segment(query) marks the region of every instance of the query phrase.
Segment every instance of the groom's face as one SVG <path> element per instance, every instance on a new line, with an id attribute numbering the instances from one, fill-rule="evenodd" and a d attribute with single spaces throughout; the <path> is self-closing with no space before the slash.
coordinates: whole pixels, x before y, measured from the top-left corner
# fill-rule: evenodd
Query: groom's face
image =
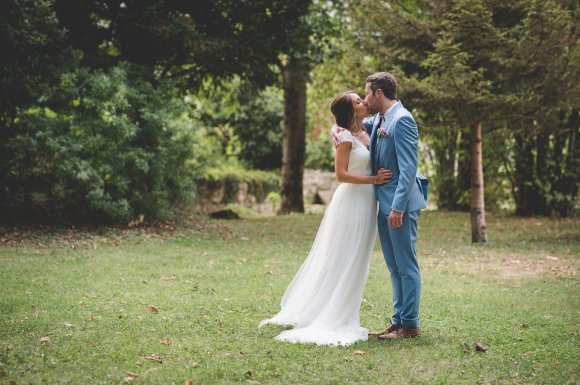
<path id="1" fill-rule="evenodd" d="M 376 94 L 372 92 L 371 86 L 371 82 L 365 84 L 365 102 L 367 106 L 368 112 L 371 114 L 375 114 L 380 111 L 378 96 L 374 95 Z"/>

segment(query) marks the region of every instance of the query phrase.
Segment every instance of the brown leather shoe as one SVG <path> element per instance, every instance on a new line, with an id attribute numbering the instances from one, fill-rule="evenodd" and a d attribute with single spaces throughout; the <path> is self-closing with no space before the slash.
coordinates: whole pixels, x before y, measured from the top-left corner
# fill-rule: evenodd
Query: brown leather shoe
<path id="1" fill-rule="evenodd" d="M 402 327 L 399 325 L 394 325 L 390 324 L 389 327 L 382 331 L 374 332 L 369 332 L 368 335 L 371 336 L 377 336 L 377 337 L 391 333 L 396 330 Z"/>
<path id="2" fill-rule="evenodd" d="M 409 338 L 416 337 L 420 336 L 420 332 L 419 328 L 409 328 L 401 327 L 396 330 L 390 333 L 378 336 L 379 339 L 384 340 L 388 340 L 404 338 Z"/>

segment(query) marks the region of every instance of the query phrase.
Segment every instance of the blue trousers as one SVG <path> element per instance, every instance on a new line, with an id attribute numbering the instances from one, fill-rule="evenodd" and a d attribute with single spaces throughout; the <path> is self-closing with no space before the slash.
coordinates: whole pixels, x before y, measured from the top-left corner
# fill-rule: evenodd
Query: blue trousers
<path id="1" fill-rule="evenodd" d="M 390 272 L 393 290 L 393 302 L 394 314 L 392 318 L 392 324 L 417 329 L 419 321 L 418 315 L 421 289 L 421 276 L 416 254 L 417 226 L 420 210 L 408 213 L 404 213 L 402 226 L 396 229 L 389 226 L 388 217 L 379 212 L 378 219 L 378 231 L 386 264 Z"/>

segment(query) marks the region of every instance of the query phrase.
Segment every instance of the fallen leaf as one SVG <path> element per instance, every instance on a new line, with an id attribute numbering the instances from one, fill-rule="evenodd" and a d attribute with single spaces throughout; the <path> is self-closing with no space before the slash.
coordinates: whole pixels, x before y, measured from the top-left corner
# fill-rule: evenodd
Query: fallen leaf
<path id="1" fill-rule="evenodd" d="M 147 305 L 149 306 L 147 307 L 150 312 L 154 313 L 158 313 L 159 309 L 157 306 L 150 304 L 151 305 Z"/>
<path id="2" fill-rule="evenodd" d="M 488 348 L 482 345 L 479 341 L 475 340 L 474 343 L 474 347 L 476 351 L 483 352 L 487 352 L 488 350 Z"/>
<path id="3" fill-rule="evenodd" d="M 128 383 L 130 383 L 134 381 L 138 376 L 138 375 L 132 372 L 127 372 L 126 374 L 125 381 Z"/>
<path id="4" fill-rule="evenodd" d="M 64 323 L 64 326 L 67 328 L 72 328 L 73 326 L 73 324 L 69 323 Z"/>
<path id="5" fill-rule="evenodd" d="M 160 340 L 160 343 L 166 345 L 170 345 L 170 343 L 171 343 L 169 338 L 168 337 L 164 337 L 164 338 Z"/>
<path id="6" fill-rule="evenodd" d="M 193 381 L 190 379 L 186 381 L 185 385 L 193 385 Z"/>
<path id="7" fill-rule="evenodd" d="M 157 362 L 162 364 L 164 361 L 165 360 L 161 357 L 155 354 L 151 354 L 150 356 L 146 356 L 145 359 Z"/>
<path id="8" fill-rule="evenodd" d="M 343 360 L 346 362 L 352 362 L 352 358 L 348 357 L 345 357 Z"/>
<path id="9" fill-rule="evenodd" d="M 7 350 L 13 350 L 14 348 L 14 346 L 10 343 L 5 343 L 4 345 L 4 349 Z"/>
<path id="10" fill-rule="evenodd" d="M 560 365 L 561 363 L 559 361 L 555 361 L 550 364 L 552 367 L 556 367 Z"/>
<path id="11" fill-rule="evenodd" d="M 198 362 L 193 362 L 192 365 L 193 368 L 198 368 L 200 366 Z"/>
<path id="12" fill-rule="evenodd" d="M 40 343 L 43 344 L 48 344 L 50 342 L 50 338 L 46 336 L 45 337 L 41 337 L 39 340 Z"/>
<path id="13" fill-rule="evenodd" d="M 361 350 L 357 350 L 353 353 L 356 355 L 361 355 L 361 356 L 367 353 Z"/>
<path id="14" fill-rule="evenodd" d="M 96 320 L 96 317 L 91 315 L 91 316 L 83 318 L 87 321 L 92 321 Z"/>

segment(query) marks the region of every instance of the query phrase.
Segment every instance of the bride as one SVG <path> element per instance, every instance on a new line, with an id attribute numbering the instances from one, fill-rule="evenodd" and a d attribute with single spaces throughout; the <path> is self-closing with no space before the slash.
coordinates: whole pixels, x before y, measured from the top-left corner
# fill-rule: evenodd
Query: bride
<path id="1" fill-rule="evenodd" d="M 369 138 L 362 123 L 368 112 L 365 102 L 353 91 L 347 91 L 335 98 L 331 107 L 338 126 L 348 128 L 339 134 L 340 138 L 335 157 L 335 170 L 337 180 L 342 183 L 336 190 L 325 214 L 309 254 L 282 296 L 280 312 L 273 317 L 262 321 L 259 326 L 267 324 L 289 325 L 295 327 L 278 334 L 277 340 L 298 343 L 315 343 L 321 345 L 348 345 L 368 338 L 368 330 L 360 327 L 359 315 L 364 285 L 367 279 L 371 254 L 375 243 L 377 203 L 372 184 L 386 184 L 391 176 L 391 172 L 381 168 L 376 175 L 372 176 L 369 149 Z"/>

